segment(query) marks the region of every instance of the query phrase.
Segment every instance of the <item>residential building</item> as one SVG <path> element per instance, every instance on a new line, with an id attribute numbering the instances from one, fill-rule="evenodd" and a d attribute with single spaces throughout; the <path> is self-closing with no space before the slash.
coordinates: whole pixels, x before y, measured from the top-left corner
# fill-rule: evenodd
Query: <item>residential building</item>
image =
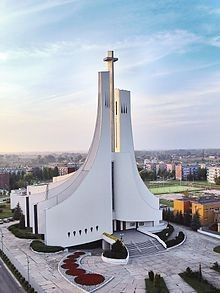
<path id="1" fill-rule="evenodd" d="M 174 213 L 178 211 L 183 213 L 190 212 L 193 216 L 196 212 L 199 214 L 201 223 L 203 225 L 210 225 L 214 223 L 219 223 L 220 221 L 220 198 L 201 198 L 197 200 L 195 199 L 190 199 L 192 198 L 186 199 L 187 198 L 183 199 L 174 200 Z"/>
<path id="2" fill-rule="evenodd" d="M 182 180 L 182 164 L 181 163 L 175 166 L 175 174 L 176 180 Z"/>
<path id="3" fill-rule="evenodd" d="M 207 181 L 210 183 L 215 183 L 215 178 L 220 177 L 220 167 L 214 166 L 210 167 L 208 167 L 207 170 Z"/>

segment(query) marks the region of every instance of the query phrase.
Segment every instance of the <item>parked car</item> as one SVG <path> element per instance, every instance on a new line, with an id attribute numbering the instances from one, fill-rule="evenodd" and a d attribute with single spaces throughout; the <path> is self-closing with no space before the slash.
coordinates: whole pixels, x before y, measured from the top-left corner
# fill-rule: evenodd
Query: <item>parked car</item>
<path id="1" fill-rule="evenodd" d="M 2 219 L 0 219 L 0 224 L 3 224 L 4 223 Z"/>

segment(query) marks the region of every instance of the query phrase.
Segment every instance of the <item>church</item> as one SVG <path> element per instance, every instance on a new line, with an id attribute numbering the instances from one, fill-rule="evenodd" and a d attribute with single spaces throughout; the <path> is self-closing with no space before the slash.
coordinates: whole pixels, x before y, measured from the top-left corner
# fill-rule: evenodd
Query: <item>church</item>
<path id="1" fill-rule="evenodd" d="M 47 184 L 28 186 L 26 192 L 21 194 L 15 191 L 11 192 L 11 209 L 19 202 L 25 217 L 25 223 L 27 227 L 33 227 L 33 233 L 44 234 L 45 244 L 55 246 L 67 247 L 89 243 L 103 239 L 103 233 L 112 233 L 123 230 L 143 228 L 151 230 L 159 226 L 162 219 L 162 212 L 159 207 L 159 199 L 151 193 L 143 182 L 138 172 L 135 158 L 132 131 L 131 118 L 130 91 L 114 89 L 114 64 L 118 59 L 114 57 L 114 51 L 108 51 L 107 57 L 103 59 L 107 64 L 107 71 L 98 72 L 98 100 L 97 117 L 93 139 L 85 162 L 76 172 L 66 175 L 53 178 L 53 182 Z"/>

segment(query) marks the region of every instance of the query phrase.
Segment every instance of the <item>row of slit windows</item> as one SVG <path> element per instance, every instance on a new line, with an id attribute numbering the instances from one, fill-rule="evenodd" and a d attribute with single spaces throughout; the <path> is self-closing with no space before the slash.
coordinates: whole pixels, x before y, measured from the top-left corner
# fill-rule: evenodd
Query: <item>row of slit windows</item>
<path id="1" fill-rule="evenodd" d="M 89 229 L 85 228 L 84 231 L 84 232 L 86 235 L 89 231 Z M 81 234 L 82 236 L 83 231 L 84 230 L 79 230 L 78 232 L 80 236 Z M 71 236 L 71 232 L 68 232 L 67 235 L 69 238 Z M 90 232 L 93 232 L 94 228 L 92 226 L 90 229 Z M 76 236 L 77 232 L 77 231 L 73 231 L 73 235 Z M 99 230 L 99 226 L 97 226 L 95 228 L 97 232 Z"/>

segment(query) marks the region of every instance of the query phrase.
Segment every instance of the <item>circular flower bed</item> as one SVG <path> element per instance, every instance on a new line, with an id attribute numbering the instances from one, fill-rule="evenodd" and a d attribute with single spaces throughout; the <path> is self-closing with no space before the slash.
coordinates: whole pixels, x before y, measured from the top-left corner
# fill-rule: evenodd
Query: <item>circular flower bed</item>
<path id="1" fill-rule="evenodd" d="M 85 274 L 81 275 L 75 278 L 75 281 L 77 284 L 90 286 L 93 285 L 97 285 L 103 282 L 105 279 L 102 275 L 96 274 Z"/>

